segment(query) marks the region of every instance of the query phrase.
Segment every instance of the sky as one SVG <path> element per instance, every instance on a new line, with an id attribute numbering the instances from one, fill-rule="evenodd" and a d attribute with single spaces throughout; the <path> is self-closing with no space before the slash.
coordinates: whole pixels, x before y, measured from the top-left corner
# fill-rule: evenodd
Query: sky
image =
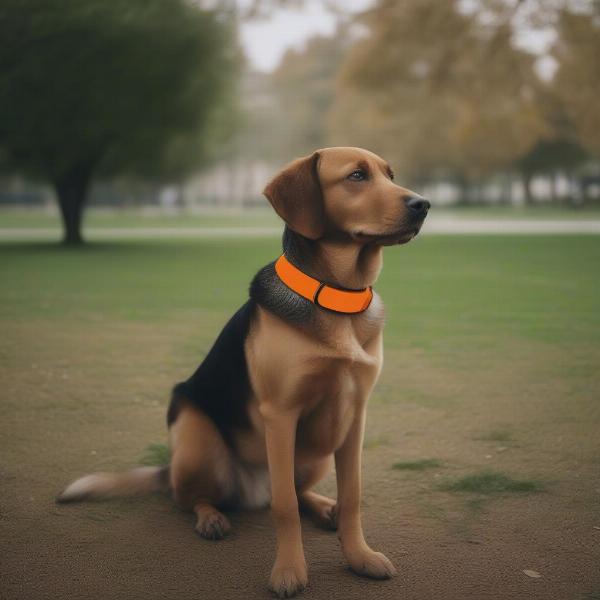
<path id="1" fill-rule="evenodd" d="M 285 51 L 291 47 L 301 47 L 308 38 L 316 34 L 332 34 L 335 28 L 335 16 L 325 9 L 325 1 L 309 0 L 305 4 L 304 8 L 295 10 L 289 9 L 276 10 L 268 19 L 256 20 L 243 23 L 241 29 L 241 42 L 252 66 L 259 70 L 268 71 L 276 67 Z M 344 0 L 343 5 L 349 12 L 357 12 L 372 4 L 372 0 Z M 240 0 L 239 5 L 247 4 L 245 0 Z M 338 6 L 343 4 L 338 1 Z"/>

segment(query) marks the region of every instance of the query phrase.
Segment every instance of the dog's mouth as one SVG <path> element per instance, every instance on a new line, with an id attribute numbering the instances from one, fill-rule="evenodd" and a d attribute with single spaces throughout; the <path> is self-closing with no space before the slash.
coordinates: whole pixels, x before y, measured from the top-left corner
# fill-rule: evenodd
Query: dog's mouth
<path id="1" fill-rule="evenodd" d="M 411 241 L 419 234 L 420 228 L 414 228 L 408 231 L 404 230 L 405 231 L 397 232 L 389 236 L 386 235 L 381 237 L 377 242 L 378 243 L 385 246 L 392 245 L 402 245 L 407 243 Z"/>
<path id="2" fill-rule="evenodd" d="M 362 231 L 355 232 L 354 235 L 357 239 L 374 243 L 384 246 L 401 245 L 408 243 L 416 237 L 420 231 L 420 226 L 416 227 L 406 228 L 388 233 L 370 233 Z"/>

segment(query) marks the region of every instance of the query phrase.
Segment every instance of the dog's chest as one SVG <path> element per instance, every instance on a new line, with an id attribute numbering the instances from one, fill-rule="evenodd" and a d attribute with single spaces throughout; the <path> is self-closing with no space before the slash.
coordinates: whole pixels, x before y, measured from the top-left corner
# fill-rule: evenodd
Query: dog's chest
<path id="1" fill-rule="evenodd" d="M 381 338 L 378 330 L 371 324 L 349 319 L 332 319 L 321 324 L 308 334 L 273 320 L 266 312 L 261 316 L 248 340 L 247 350 L 250 378 L 259 403 L 268 403 L 282 410 L 295 409 L 299 411 L 298 438 L 298 449 L 320 455 L 331 454 L 343 443 L 357 410 L 361 409 L 379 373 L 381 362 Z"/>
<path id="2" fill-rule="evenodd" d="M 341 331 L 336 331 L 334 341 L 323 344 L 320 352 L 311 358 L 306 358 L 306 374 L 299 387 L 299 393 L 302 397 L 301 414 L 298 429 L 298 439 L 300 448 L 305 447 L 313 452 L 325 455 L 333 452 L 342 445 L 357 411 L 361 410 L 379 371 L 381 360 L 379 344 L 363 344 L 351 327 L 346 327 Z"/>
<path id="3" fill-rule="evenodd" d="M 313 376 L 313 384 L 309 384 L 300 388 L 299 392 L 304 398 L 302 404 L 297 433 L 297 444 L 299 452 L 306 452 L 316 456 L 323 456 L 331 454 L 341 446 L 346 437 L 357 410 L 360 410 L 361 402 L 360 390 L 362 386 L 360 378 L 350 364 L 334 365 L 320 373 Z"/>

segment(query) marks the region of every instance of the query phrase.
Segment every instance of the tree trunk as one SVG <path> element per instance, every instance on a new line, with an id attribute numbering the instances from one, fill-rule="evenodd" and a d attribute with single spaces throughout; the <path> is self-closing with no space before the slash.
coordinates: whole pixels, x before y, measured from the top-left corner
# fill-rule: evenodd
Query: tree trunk
<path id="1" fill-rule="evenodd" d="M 457 204 L 461 205 L 465 205 L 469 203 L 470 190 L 470 186 L 468 180 L 464 177 L 458 176 L 455 181 L 459 191 L 459 198 Z"/>
<path id="2" fill-rule="evenodd" d="M 558 200 L 557 179 L 557 175 L 555 171 L 551 171 L 549 175 L 550 187 L 550 194 L 552 203 L 556 203 Z"/>
<path id="3" fill-rule="evenodd" d="M 512 183 L 513 185 L 512 175 L 510 172 L 506 172 L 503 177 L 501 198 L 500 203 L 505 205 L 512 206 L 513 202 L 513 198 Z"/>
<path id="4" fill-rule="evenodd" d="M 528 205 L 532 205 L 534 200 L 532 189 L 532 175 L 526 172 L 522 174 L 522 178 L 524 193 L 525 203 Z"/>
<path id="5" fill-rule="evenodd" d="M 69 246 L 77 246 L 83 244 L 83 239 L 81 233 L 81 227 L 83 210 L 91 179 L 92 169 L 90 165 L 78 165 L 70 170 L 61 178 L 54 182 L 54 186 L 58 200 L 62 217 L 64 230 L 63 243 Z"/>

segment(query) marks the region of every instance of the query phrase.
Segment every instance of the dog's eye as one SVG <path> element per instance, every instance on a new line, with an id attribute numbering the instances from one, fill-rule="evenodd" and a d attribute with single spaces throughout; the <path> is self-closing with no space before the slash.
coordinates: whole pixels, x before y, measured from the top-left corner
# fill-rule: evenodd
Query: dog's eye
<path id="1" fill-rule="evenodd" d="M 390 170 L 388 173 L 390 179 L 393 180 L 394 180 L 394 175 L 393 171 Z"/>
<path id="2" fill-rule="evenodd" d="M 367 176 L 364 170 L 360 169 L 353 171 L 347 178 L 353 181 L 362 181 L 367 179 Z"/>

